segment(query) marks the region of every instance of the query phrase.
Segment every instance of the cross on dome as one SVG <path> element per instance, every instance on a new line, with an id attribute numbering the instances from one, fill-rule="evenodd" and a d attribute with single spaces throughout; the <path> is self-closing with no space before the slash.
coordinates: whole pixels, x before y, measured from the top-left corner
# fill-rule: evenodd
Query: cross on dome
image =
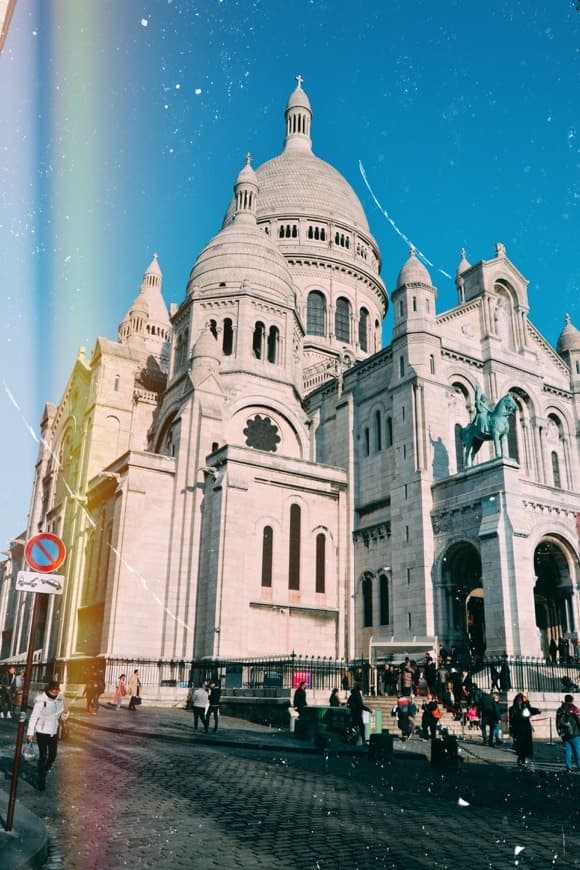
<path id="1" fill-rule="evenodd" d="M 297 86 L 300 90 L 302 87 L 303 77 L 299 74 L 295 77 L 298 84 Z"/>
<path id="2" fill-rule="evenodd" d="M 251 165 L 251 154 L 249 151 L 246 155 L 246 165 Z"/>

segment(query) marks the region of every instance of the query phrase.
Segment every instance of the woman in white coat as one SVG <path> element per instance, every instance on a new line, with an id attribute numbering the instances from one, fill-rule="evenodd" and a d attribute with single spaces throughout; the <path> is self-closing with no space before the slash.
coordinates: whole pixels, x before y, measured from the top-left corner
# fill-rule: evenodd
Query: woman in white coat
<path id="1" fill-rule="evenodd" d="M 38 790 L 44 790 L 46 781 L 46 775 L 54 763 L 57 754 L 59 721 L 65 707 L 64 697 L 60 693 L 60 686 L 57 681 L 50 681 L 42 693 L 38 694 L 35 700 L 27 731 L 28 740 L 32 741 L 35 734 L 39 750 L 38 771 Z"/>

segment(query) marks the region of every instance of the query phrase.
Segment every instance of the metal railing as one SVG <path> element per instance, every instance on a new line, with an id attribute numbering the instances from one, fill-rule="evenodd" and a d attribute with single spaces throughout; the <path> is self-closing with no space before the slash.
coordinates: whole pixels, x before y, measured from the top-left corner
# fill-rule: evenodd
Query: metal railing
<path id="1" fill-rule="evenodd" d="M 542 658 L 508 656 L 484 660 L 472 668 L 472 677 L 479 687 L 485 691 L 496 689 L 503 691 L 520 690 L 525 692 L 558 693 L 580 691 L 580 661 L 558 662 L 547 662 Z M 504 669 L 504 678 L 501 677 L 502 665 Z M 508 679 L 506 680 L 506 665 Z"/>
<path id="2" fill-rule="evenodd" d="M 306 688 L 314 690 L 330 690 L 341 685 L 345 670 L 349 669 L 351 682 L 358 669 L 366 676 L 367 666 L 364 662 L 347 663 L 343 660 L 328 658 L 291 655 L 287 657 L 277 657 L 242 659 L 208 658 L 194 660 L 112 659 L 106 661 L 105 682 L 110 686 L 115 684 L 121 674 L 126 674 L 128 679 L 137 668 L 143 687 L 167 687 L 190 688 L 204 681 L 219 679 L 224 690 L 293 689 L 303 680 L 306 684 Z"/>

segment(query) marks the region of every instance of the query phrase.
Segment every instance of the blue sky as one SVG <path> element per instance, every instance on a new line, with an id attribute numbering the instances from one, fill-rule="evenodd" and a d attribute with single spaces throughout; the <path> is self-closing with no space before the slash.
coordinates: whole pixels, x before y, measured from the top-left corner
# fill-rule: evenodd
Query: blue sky
<path id="1" fill-rule="evenodd" d="M 580 13 L 572 0 L 473 3 L 396 0 L 356 4 L 333 0 L 255 0 L 98 0 L 19 0 L 0 64 L 0 234 L 2 351 L 0 355 L 3 471 L 0 505 L 0 550 L 25 527 L 37 446 L 28 426 L 38 433 L 43 404 L 59 400 L 80 345 L 91 351 L 98 334 L 114 338 L 154 251 L 159 253 L 166 302 L 181 302 L 194 258 L 219 227 L 247 150 L 256 166 L 282 150 L 284 106 L 300 72 L 313 108 L 313 149 L 345 175 L 360 197 L 383 255 L 383 278 L 391 290 L 408 246 L 374 204 L 358 169 L 361 161 L 377 197 L 400 230 L 430 259 L 440 312 L 456 303 L 453 275 L 464 245 L 471 263 L 494 256 L 495 242 L 504 242 L 509 257 L 529 280 L 530 319 L 554 345 L 568 311 L 580 329 L 579 112 Z M 387 317 L 383 335 L 389 340 L 392 321 Z"/>

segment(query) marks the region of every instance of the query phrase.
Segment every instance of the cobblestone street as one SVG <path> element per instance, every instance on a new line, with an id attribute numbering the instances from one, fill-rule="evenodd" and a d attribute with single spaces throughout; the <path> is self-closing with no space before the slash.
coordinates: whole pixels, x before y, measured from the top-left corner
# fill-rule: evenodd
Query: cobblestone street
<path id="1" fill-rule="evenodd" d="M 22 804 L 45 820 L 52 833 L 48 868 L 195 868 L 271 868 L 317 870 L 368 868 L 439 868 L 580 867 L 580 843 L 577 820 L 580 777 L 557 774 L 519 774 L 507 765 L 466 762 L 458 773 L 435 774 L 427 760 L 396 755 L 393 764 L 381 765 L 359 756 L 319 755 L 204 745 L 196 742 L 155 740 L 139 734 L 112 733 L 76 726 L 69 740 L 60 744 L 58 763 L 43 794 L 35 789 L 34 767 L 24 764 L 18 795 Z M 9 764 L 9 733 L 5 726 L 1 733 L 3 774 Z M 103 714 L 102 723 L 115 714 Z"/>

